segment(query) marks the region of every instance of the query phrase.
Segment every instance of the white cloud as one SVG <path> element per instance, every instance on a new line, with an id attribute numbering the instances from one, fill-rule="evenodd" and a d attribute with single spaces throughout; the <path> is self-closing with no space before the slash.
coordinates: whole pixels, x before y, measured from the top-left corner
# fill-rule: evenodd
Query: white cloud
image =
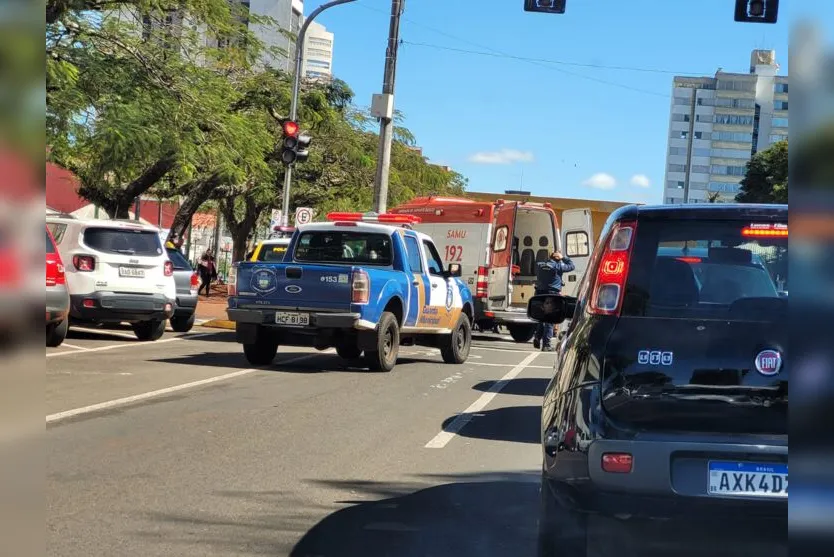
<path id="1" fill-rule="evenodd" d="M 630 178 L 630 184 L 633 186 L 643 188 L 649 188 L 651 184 L 650 179 L 644 174 L 636 174 Z"/>
<path id="2" fill-rule="evenodd" d="M 471 155 L 468 160 L 473 163 L 480 164 L 496 164 L 505 165 L 507 164 L 533 162 L 534 158 L 533 153 L 526 151 L 521 151 L 510 149 L 501 149 L 503 150 L 491 152 L 479 152 Z"/>
<path id="3" fill-rule="evenodd" d="M 609 174 L 605 173 L 596 173 L 582 183 L 582 185 L 602 190 L 610 190 L 615 188 L 617 184 L 615 178 Z"/>

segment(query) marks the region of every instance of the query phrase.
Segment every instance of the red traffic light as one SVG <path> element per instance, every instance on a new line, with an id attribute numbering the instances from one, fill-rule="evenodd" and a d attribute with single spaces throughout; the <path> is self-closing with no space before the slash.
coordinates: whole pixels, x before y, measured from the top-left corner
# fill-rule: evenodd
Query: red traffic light
<path id="1" fill-rule="evenodd" d="M 286 121 L 283 125 L 283 131 L 284 135 L 289 136 L 296 136 L 299 132 L 299 126 L 297 122 L 291 121 Z"/>

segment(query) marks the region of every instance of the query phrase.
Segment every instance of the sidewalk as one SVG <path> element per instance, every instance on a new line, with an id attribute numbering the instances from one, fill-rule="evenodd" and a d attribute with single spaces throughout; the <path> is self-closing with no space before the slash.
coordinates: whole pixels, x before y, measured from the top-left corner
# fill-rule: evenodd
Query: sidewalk
<path id="1" fill-rule="evenodd" d="M 206 327 L 228 329 L 234 329 L 234 323 L 229 321 L 226 311 L 227 305 L 227 289 L 226 285 L 213 284 L 211 288 L 211 296 L 207 297 L 201 293 L 198 299 L 198 303 L 196 311 L 196 318 L 198 322 L 203 321 L 202 326 Z"/>

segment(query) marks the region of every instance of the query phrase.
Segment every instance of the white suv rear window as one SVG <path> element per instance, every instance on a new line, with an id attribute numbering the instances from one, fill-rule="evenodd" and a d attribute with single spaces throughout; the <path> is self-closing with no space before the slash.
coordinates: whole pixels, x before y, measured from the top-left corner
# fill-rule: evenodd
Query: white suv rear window
<path id="1" fill-rule="evenodd" d="M 84 243 L 91 248 L 101 252 L 126 255 L 147 256 L 158 256 L 162 254 L 162 247 L 159 236 L 156 232 L 143 230 L 134 230 L 94 227 L 84 230 Z"/>

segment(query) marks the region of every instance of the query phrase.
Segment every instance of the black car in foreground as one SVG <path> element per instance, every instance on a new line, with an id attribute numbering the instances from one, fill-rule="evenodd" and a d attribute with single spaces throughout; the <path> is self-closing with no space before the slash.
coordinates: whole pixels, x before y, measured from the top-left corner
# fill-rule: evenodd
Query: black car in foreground
<path id="1" fill-rule="evenodd" d="M 541 556 L 721 554 L 722 539 L 732 540 L 733 554 L 787 555 L 788 461 L 787 266 L 788 256 L 788 209 L 786 205 L 707 204 L 675 206 L 626 206 L 613 213 L 606 224 L 575 299 L 556 295 L 535 296 L 527 308 L 530 318 L 551 323 L 571 322 L 557 347 L 555 373 L 544 395 L 542 414 L 543 473 L 539 541 Z"/>

